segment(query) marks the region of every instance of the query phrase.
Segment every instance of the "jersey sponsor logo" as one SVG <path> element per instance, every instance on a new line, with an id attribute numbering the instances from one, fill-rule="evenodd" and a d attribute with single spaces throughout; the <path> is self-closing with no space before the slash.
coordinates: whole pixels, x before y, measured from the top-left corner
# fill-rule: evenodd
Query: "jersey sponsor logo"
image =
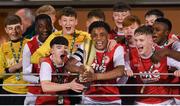
<path id="1" fill-rule="evenodd" d="M 106 68 L 106 66 L 97 64 L 95 63 L 94 62 L 91 66 L 93 67 L 93 70 L 94 68 L 96 72 L 105 72 Z"/>
<path id="2" fill-rule="evenodd" d="M 159 81 L 160 77 L 159 73 L 160 73 L 157 69 L 152 71 L 147 71 L 141 72 L 139 72 L 143 74 L 141 75 L 140 76 L 140 77 L 144 84 L 145 83 L 150 83 L 154 82 Z"/>
<path id="3" fill-rule="evenodd" d="M 107 56 L 104 57 L 104 62 L 105 64 L 99 64 L 94 63 L 90 66 L 92 66 L 95 71 L 96 69 L 96 72 L 105 72 L 106 70 L 106 65 L 104 65 L 107 64 L 110 62 L 110 58 Z"/>

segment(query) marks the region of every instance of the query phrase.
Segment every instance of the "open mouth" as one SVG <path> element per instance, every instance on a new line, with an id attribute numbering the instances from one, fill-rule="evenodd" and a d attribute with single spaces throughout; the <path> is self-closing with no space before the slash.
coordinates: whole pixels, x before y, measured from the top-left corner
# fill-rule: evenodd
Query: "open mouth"
<path id="1" fill-rule="evenodd" d="M 132 35 L 127 35 L 126 38 L 128 40 L 130 40 L 132 37 Z"/>
<path id="2" fill-rule="evenodd" d="M 157 36 L 153 36 L 153 40 L 157 39 Z"/>
<path id="3" fill-rule="evenodd" d="M 96 44 L 98 46 L 102 46 L 103 44 L 103 42 L 101 41 L 97 41 Z"/>
<path id="4" fill-rule="evenodd" d="M 64 53 L 60 55 L 60 57 L 62 60 L 66 57 L 68 56 L 68 52 L 66 50 Z"/>
<path id="5" fill-rule="evenodd" d="M 64 54 L 60 56 L 61 59 L 65 59 L 63 58 L 67 55 Z"/>
<path id="6" fill-rule="evenodd" d="M 143 51 L 143 46 L 139 46 L 141 47 L 137 47 L 138 51 L 141 52 Z"/>
<path id="7" fill-rule="evenodd" d="M 42 31 L 44 32 L 39 32 L 40 35 L 42 35 L 42 37 L 46 37 L 50 35 L 51 33 L 51 31 Z"/>
<path id="8" fill-rule="evenodd" d="M 71 27 L 66 27 L 66 30 L 69 31 L 71 30 Z"/>
<path id="9" fill-rule="evenodd" d="M 16 33 L 11 33 L 12 36 L 18 36 L 19 33 L 15 32 Z"/>
<path id="10" fill-rule="evenodd" d="M 48 33 L 42 33 L 43 37 L 45 37 L 49 35 Z"/>
<path id="11" fill-rule="evenodd" d="M 117 24 L 120 25 L 123 23 L 120 21 L 118 21 Z"/>

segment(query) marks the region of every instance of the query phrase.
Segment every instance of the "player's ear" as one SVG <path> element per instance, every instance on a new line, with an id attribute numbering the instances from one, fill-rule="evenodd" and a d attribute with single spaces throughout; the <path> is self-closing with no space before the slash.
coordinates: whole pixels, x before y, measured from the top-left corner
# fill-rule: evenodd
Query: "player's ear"
<path id="1" fill-rule="evenodd" d="M 52 46 L 50 49 L 50 53 L 53 54 L 54 53 L 53 48 Z"/>

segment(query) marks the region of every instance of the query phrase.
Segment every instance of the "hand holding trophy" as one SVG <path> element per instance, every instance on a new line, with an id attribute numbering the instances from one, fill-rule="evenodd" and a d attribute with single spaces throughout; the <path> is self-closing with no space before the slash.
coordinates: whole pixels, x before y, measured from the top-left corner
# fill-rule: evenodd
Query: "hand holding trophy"
<path id="1" fill-rule="evenodd" d="M 92 71 L 93 74 L 94 72 L 94 71 L 91 67 L 92 64 L 96 54 L 96 51 L 94 46 L 94 42 L 92 40 L 86 39 L 84 42 L 83 47 L 84 45 L 84 59 L 83 64 L 85 68 L 85 72 L 83 73 L 86 73 L 86 71 Z M 84 75 L 80 74 L 79 78 L 80 82 L 84 82 L 83 77 L 82 76 Z"/>

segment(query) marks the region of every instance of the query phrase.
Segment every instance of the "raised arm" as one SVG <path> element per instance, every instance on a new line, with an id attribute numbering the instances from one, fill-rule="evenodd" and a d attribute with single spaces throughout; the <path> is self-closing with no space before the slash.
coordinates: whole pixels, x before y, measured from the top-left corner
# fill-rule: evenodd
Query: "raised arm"
<path id="1" fill-rule="evenodd" d="M 50 44 L 51 40 L 55 37 L 57 32 L 53 33 L 46 39 L 46 40 L 43 44 L 43 45 L 38 48 L 33 54 L 31 57 L 31 63 L 33 63 L 38 64 L 40 61 L 40 59 L 49 55 L 50 55 Z"/>

